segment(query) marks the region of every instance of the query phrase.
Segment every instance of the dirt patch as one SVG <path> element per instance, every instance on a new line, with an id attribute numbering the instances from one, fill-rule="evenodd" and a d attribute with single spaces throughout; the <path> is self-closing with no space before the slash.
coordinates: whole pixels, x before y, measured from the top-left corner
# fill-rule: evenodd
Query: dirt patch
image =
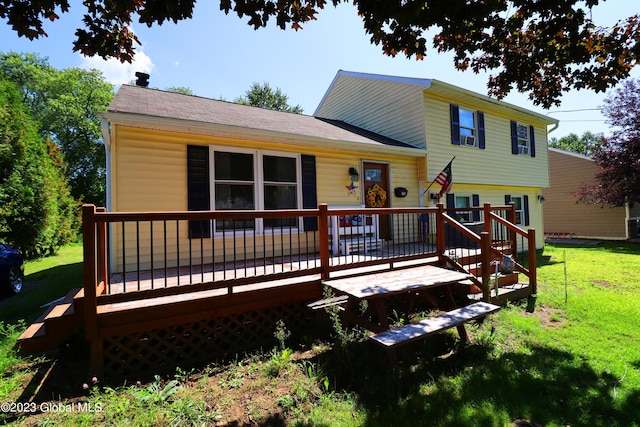
<path id="1" fill-rule="evenodd" d="M 550 328 L 555 328 L 559 327 L 564 324 L 568 320 L 563 316 L 562 310 L 544 305 L 539 305 L 533 313 L 526 313 L 526 315 L 534 316 L 538 318 L 541 325 Z"/>
<path id="2" fill-rule="evenodd" d="M 592 284 L 599 285 L 604 287 L 608 287 L 611 286 L 611 282 L 602 280 L 595 280 L 591 282 L 594 283 Z"/>

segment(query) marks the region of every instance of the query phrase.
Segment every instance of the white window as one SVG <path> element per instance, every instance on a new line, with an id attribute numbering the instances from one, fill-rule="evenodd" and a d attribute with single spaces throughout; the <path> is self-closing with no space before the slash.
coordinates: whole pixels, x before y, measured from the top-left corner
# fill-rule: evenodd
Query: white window
<path id="1" fill-rule="evenodd" d="M 478 137 L 476 129 L 477 127 L 476 113 L 472 111 L 467 110 L 460 108 L 459 111 L 460 140 L 460 145 L 478 147 Z"/>
<path id="2" fill-rule="evenodd" d="M 530 143 L 529 126 L 517 122 L 516 128 L 518 149 L 518 154 L 523 155 L 530 155 Z"/>
<path id="3" fill-rule="evenodd" d="M 513 196 L 512 195 L 511 200 L 515 205 L 516 217 L 516 225 L 523 225 L 524 223 L 524 215 L 525 217 L 523 198 L 522 196 Z"/>
<path id="4" fill-rule="evenodd" d="M 461 195 L 455 194 L 455 208 L 470 208 L 472 205 L 471 195 Z M 462 211 L 456 210 L 455 214 L 455 218 L 460 222 L 464 223 L 471 222 L 471 215 L 472 215 L 471 211 Z"/>
<path id="5" fill-rule="evenodd" d="M 212 190 L 213 210 L 260 210 L 299 209 L 301 197 L 299 156 L 293 154 L 263 151 L 216 148 L 212 153 Z M 263 220 L 243 219 L 232 219 L 216 222 L 215 227 L 216 231 L 227 229 L 255 229 L 259 232 L 299 226 L 297 218 L 268 218 Z"/>

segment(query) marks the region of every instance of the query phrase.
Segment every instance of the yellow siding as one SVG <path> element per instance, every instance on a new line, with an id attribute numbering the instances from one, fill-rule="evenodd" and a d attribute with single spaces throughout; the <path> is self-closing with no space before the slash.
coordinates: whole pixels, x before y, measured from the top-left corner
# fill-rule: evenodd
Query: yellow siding
<path id="1" fill-rule="evenodd" d="M 458 195 L 466 195 L 479 194 L 480 207 L 489 202 L 493 206 L 501 206 L 505 205 L 505 195 L 520 196 L 528 196 L 530 221 L 529 226 L 521 226 L 524 230 L 532 228 L 536 230 L 536 247 L 541 249 L 544 245 L 544 230 L 542 205 L 539 201 L 537 197 L 540 193 L 540 189 L 528 187 L 507 186 L 468 185 L 455 183 L 452 189 L 451 193 Z M 444 196 L 440 203 L 446 204 Z"/>
<path id="2" fill-rule="evenodd" d="M 550 232 L 565 232 L 574 233 L 576 237 L 620 239 L 626 238 L 626 209 L 622 207 L 578 204 L 574 193 L 579 191 L 581 184 L 594 184 L 598 168 L 593 161 L 576 155 L 549 150 L 549 161 L 551 177 L 551 186 L 543 191 L 546 201 L 544 205 L 544 215 L 545 229 Z"/>
<path id="3" fill-rule="evenodd" d="M 110 176 L 113 193 L 111 210 L 120 212 L 153 211 L 187 211 L 187 168 L 186 145 L 213 145 L 270 150 L 276 150 L 272 145 L 250 141 L 241 141 L 118 126 L 111 132 L 114 136 L 111 147 L 112 159 L 112 172 Z M 419 205 L 416 159 L 411 157 L 368 155 L 364 159 L 361 153 L 318 148 L 311 152 L 309 148 L 303 148 L 302 154 L 316 155 L 318 202 L 336 206 L 359 206 L 364 204 L 361 183 L 355 183 L 358 187 L 354 195 L 349 195 L 346 187 L 350 184 L 349 168 L 353 166 L 362 171 L 362 161 L 384 162 L 389 164 L 391 187 L 388 192 L 392 207 L 406 207 Z M 177 265 L 177 254 L 179 250 L 182 265 L 186 265 L 189 249 L 188 229 L 186 222 L 179 225 L 180 248 L 176 247 L 176 223 L 168 223 L 167 266 Z M 148 259 L 151 253 L 149 224 L 142 224 L 140 231 L 140 251 L 143 259 Z M 153 252 L 158 255 L 164 253 L 164 230 L 159 230 L 160 225 L 154 227 Z M 113 248 L 118 254 L 117 268 L 122 268 L 121 227 L 113 231 Z M 132 242 L 125 250 L 127 267 L 134 268 L 137 261 L 137 248 Z M 302 147 L 282 144 L 277 147 L 277 151 L 300 153 Z M 401 186 L 408 189 L 408 197 L 396 198 L 393 194 L 393 187 Z M 129 224 L 125 231 L 129 240 L 135 238 L 137 232 L 134 224 Z M 257 236 L 257 257 L 262 255 L 262 236 Z M 205 243 L 205 257 L 211 257 L 212 250 L 209 243 Z M 247 248 L 247 256 L 253 257 L 253 242 Z M 155 265 L 164 265 L 164 260 L 156 256 Z M 276 241 L 276 255 L 282 250 Z M 199 256 L 199 242 L 193 255 Z M 271 251 L 271 244 L 267 243 L 267 252 Z M 216 242 L 219 249 L 222 243 Z"/>
<path id="4" fill-rule="evenodd" d="M 546 127 L 541 123 L 531 123 L 527 117 L 509 116 L 503 112 L 490 109 L 492 104 L 466 104 L 463 99 L 445 98 L 432 95 L 426 90 L 424 101 L 429 171 L 429 180 L 433 180 L 446 164 L 455 156 L 453 167 L 454 182 L 474 184 L 502 185 L 506 184 L 529 187 L 548 187 L 548 163 Z M 453 145 L 451 141 L 450 106 L 452 103 L 473 111 L 484 111 L 486 136 L 486 149 Z M 510 120 L 515 120 L 535 126 L 536 157 L 523 156 L 511 154 L 511 141 Z"/>
<path id="5" fill-rule="evenodd" d="M 424 126 L 422 120 L 423 113 L 420 86 L 410 85 L 387 81 L 383 82 L 376 80 L 339 76 L 316 114 L 320 117 L 340 120 L 363 128 L 413 145 L 424 149 Z"/>

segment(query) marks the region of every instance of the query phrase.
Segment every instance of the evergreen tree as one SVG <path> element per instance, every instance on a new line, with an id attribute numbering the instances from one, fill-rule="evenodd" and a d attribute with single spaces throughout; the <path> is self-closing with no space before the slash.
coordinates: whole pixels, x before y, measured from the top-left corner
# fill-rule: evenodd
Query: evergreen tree
<path id="1" fill-rule="evenodd" d="M 21 94 L 14 83 L 0 79 L 0 240 L 18 245 L 27 257 L 32 257 L 52 253 L 56 248 L 69 242 L 79 227 L 79 212 L 78 205 L 71 196 L 63 168 L 62 154 L 56 145 L 50 142 L 45 142 L 39 133 L 38 125 L 31 116 L 28 108 L 23 104 Z"/>

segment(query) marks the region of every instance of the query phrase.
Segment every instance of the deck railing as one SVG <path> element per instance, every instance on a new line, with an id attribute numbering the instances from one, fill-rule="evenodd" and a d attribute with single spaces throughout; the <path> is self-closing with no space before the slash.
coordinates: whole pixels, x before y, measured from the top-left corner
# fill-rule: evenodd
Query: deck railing
<path id="1" fill-rule="evenodd" d="M 443 206 L 423 208 L 332 208 L 321 204 L 318 209 L 263 211 L 208 211 L 131 213 L 106 211 L 91 205 L 83 206 L 83 222 L 85 269 L 85 299 L 94 303 L 85 304 L 87 322 L 95 322 L 96 305 L 207 290 L 220 289 L 230 294 L 238 291 L 239 287 L 280 280 L 285 283 L 331 277 L 345 270 L 361 267 L 398 268 L 410 265 L 437 261 L 459 267 L 458 260 L 466 256 L 466 262 L 487 265 L 493 257 L 504 252 L 514 254 L 517 270 L 527 275 L 535 290 L 535 230 L 524 231 L 513 225 L 515 210 L 513 205 L 493 207 L 487 204 L 483 207 L 445 210 Z M 472 221 L 460 223 L 460 218 Z"/>

